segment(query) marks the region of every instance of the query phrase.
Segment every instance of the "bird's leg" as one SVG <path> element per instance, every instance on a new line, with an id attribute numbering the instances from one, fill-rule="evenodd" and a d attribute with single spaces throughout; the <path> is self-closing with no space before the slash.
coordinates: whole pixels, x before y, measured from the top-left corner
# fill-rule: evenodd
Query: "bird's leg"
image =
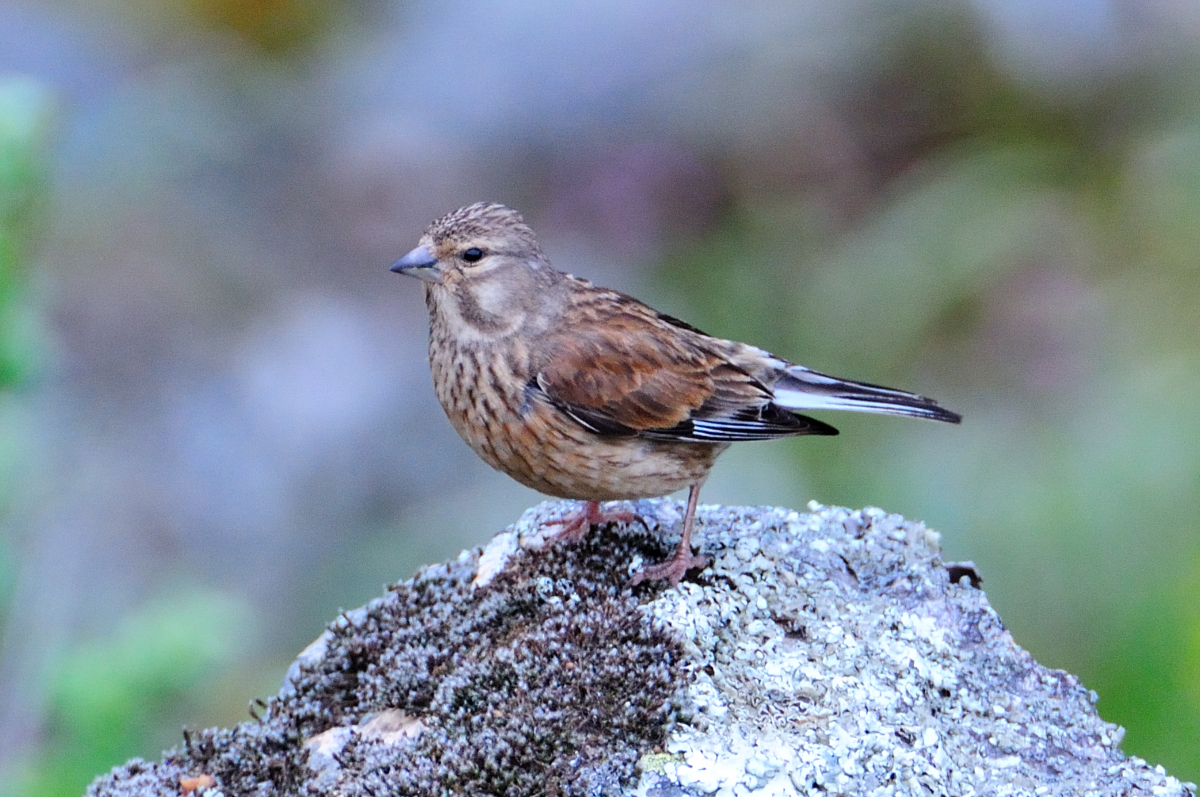
<path id="1" fill-rule="evenodd" d="M 562 521 L 551 521 L 564 523 L 563 528 L 554 535 L 557 539 L 570 543 L 581 542 L 587 535 L 592 527 L 606 523 L 629 523 L 636 522 L 640 523 L 649 530 L 643 518 L 632 511 L 626 510 L 613 510 L 605 512 L 601 510 L 599 501 L 586 501 L 581 509 L 569 515 Z"/>
<path id="2" fill-rule="evenodd" d="M 675 587 L 689 570 L 705 567 L 710 560 L 705 556 L 693 556 L 691 552 L 691 538 L 701 484 L 695 484 L 690 487 L 684 521 L 681 541 L 674 555 L 666 561 L 644 567 L 630 578 L 629 587 L 645 581 L 665 580 Z"/>

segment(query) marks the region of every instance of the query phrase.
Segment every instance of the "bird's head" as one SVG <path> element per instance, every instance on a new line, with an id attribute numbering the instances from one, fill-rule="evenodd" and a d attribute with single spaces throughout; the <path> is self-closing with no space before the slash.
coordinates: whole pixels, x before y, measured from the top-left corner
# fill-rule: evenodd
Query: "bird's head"
<path id="1" fill-rule="evenodd" d="M 499 203 L 479 202 L 459 209 L 435 221 L 427 228 L 416 247 L 393 264 L 392 271 L 421 279 L 426 285 L 426 297 L 432 314 L 452 323 L 462 323 L 481 332 L 501 333 L 519 328 L 531 311 L 544 300 L 545 291 L 562 276 L 552 268 L 539 246 L 532 230 L 517 212 Z"/>

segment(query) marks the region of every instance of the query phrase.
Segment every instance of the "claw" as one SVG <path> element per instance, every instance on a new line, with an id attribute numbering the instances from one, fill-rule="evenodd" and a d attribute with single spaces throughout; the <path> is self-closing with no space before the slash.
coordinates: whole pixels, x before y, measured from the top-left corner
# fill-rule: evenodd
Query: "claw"
<path id="1" fill-rule="evenodd" d="M 694 556 L 689 553 L 681 556 L 677 554 L 666 561 L 644 567 L 631 577 L 627 584 L 630 588 L 644 581 L 657 581 L 664 580 L 668 582 L 671 587 L 676 586 L 687 572 L 694 569 L 702 569 L 708 565 L 710 561 L 708 556 Z"/>
<path id="2" fill-rule="evenodd" d="M 709 562 L 708 557 L 691 555 L 691 539 L 700 488 L 701 484 L 695 484 L 690 488 L 680 543 L 674 555 L 668 560 L 641 568 L 628 582 L 628 586 L 632 587 L 644 581 L 666 580 L 674 588 L 689 570 L 706 567 Z"/>

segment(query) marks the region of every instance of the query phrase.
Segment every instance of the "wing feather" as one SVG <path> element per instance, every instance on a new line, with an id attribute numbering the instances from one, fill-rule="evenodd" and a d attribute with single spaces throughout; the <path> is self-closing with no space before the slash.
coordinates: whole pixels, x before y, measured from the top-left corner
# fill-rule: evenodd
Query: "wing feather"
<path id="1" fill-rule="evenodd" d="M 837 434 L 833 427 L 774 405 L 771 391 L 745 369 L 730 361 L 716 344 L 728 344 L 663 318 L 639 303 L 644 312 L 618 304 L 613 312 L 598 315 L 593 306 L 569 332 L 548 336 L 540 342 L 536 356 L 536 374 L 529 387 L 571 419 L 598 435 L 686 442 L 718 443 L 811 434 Z"/>

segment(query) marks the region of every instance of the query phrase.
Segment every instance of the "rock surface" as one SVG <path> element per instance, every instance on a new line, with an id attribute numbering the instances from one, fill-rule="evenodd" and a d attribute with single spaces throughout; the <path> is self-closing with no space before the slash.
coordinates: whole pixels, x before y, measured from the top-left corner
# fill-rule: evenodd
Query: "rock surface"
<path id="1" fill-rule="evenodd" d="M 570 510 L 558 501 L 536 506 L 483 550 L 466 551 L 454 562 L 428 567 L 366 606 L 343 615 L 299 657 L 260 721 L 193 734 L 157 764 L 134 760 L 92 783 L 90 796 L 175 795 L 205 774 L 214 780 L 204 794 L 397 794 L 760 795 L 1041 795 L 1193 795 L 1197 788 L 1120 751 L 1121 728 L 1104 722 L 1093 709 L 1095 697 L 1068 673 L 1045 669 L 1015 644 L 981 591 L 941 561 L 936 532 L 876 509 L 850 510 L 812 505 L 808 514 L 773 508 L 701 507 L 698 537 L 714 564 L 674 590 L 654 585 L 624 586 L 638 565 L 667 556 L 680 519 L 678 503 L 666 499 L 635 502 L 635 509 L 663 536 L 649 537 L 641 527 L 599 529 L 579 546 L 548 545 L 539 524 Z"/>

